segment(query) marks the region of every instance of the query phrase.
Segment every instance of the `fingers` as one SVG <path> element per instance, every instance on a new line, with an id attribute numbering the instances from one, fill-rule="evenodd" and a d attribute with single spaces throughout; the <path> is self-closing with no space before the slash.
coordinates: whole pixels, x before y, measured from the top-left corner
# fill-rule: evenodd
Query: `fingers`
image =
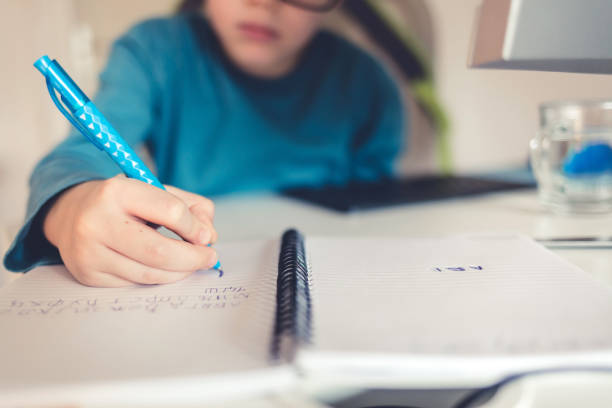
<path id="1" fill-rule="evenodd" d="M 217 241 L 217 234 L 212 222 L 214 215 L 214 203 L 210 200 L 200 195 L 188 192 L 169 185 L 165 185 L 166 189 L 172 194 L 183 200 L 188 205 L 189 209 L 194 216 L 205 225 L 209 227 L 212 233 L 210 243 L 213 244 Z"/>
<path id="2" fill-rule="evenodd" d="M 74 257 L 67 257 L 62 254 L 63 261 L 66 267 L 77 281 L 86 286 L 99 287 L 124 287 L 134 284 L 130 281 L 110 274 L 98 272 L 96 266 L 92 264 L 92 260 L 99 261 L 103 258 L 90 258 L 88 263 L 79 262 L 79 259 Z M 86 251 L 81 251 L 82 257 L 90 257 Z M 92 251 L 90 256 L 97 255 L 97 251 Z"/>
<path id="3" fill-rule="evenodd" d="M 179 272 L 175 271 L 169 271 L 144 265 L 138 262 L 128 258 L 112 250 L 107 248 L 108 254 L 104 255 L 105 262 L 98 268 L 103 275 L 108 275 L 109 277 L 137 284 L 164 284 L 176 282 L 186 278 L 196 270 L 183 271 Z"/>
<path id="4" fill-rule="evenodd" d="M 212 238 L 217 235 L 211 223 L 205 223 L 199 220 L 190 210 L 189 206 L 180 198 L 166 191 L 148 185 L 137 180 L 125 179 L 110 179 L 114 181 L 108 183 L 107 188 L 123 210 L 132 215 L 150 222 L 162 225 L 173 231 L 191 243 L 205 245 L 211 242 Z M 116 186 L 127 182 L 128 186 L 122 185 Z"/>
<path id="5" fill-rule="evenodd" d="M 174 282 L 184 278 L 194 271 L 212 267 L 217 261 L 216 251 L 206 245 L 216 240 L 216 232 L 212 224 L 214 209 L 211 201 L 200 196 L 170 187 L 170 192 L 124 177 L 115 177 L 110 179 L 85 182 L 65 192 L 56 205 L 55 217 L 48 216 L 47 229 L 53 232 L 54 242 L 67 268 L 78 281 L 87 286 L 114 287 L 128 286 L 134 283 L 153 284 Z M 184 238 L 187 242 L 165 237 L 144 223 L 150 222 L 164 226 Z"/>
<path id="6" fill-rule="evenodd" d="M 105 245 L 122 255 L 144 265 L 168 271 L 184 272 L 211 268 L 217 262 L 217 255 L 214 249 L 206 246 L 195 245 L 165 237 L 140 221 L 135 219 L 126 218 L 113 224 L 109 238 Z"/>
<path id="7" fill-rule="evenodd" d="M 209 199 L 200 195 L 183 190 L 177 188 L 169 185 L 165 185 L 167 191 L 178 197 L 186 203 L 192 211 L 198 216 L 204 216 L 208 219 L 212 220 L 214 217 L 214 203 Z"/>
<path id="8" fill-rule="evenodd" d="M 164 270 L 147 266 L 126 257 L 109 248 L 102 246 L 98 246 L 93 252 L 97 256 L 92 261 L 84 267 L 83 266 L 66 264 L 74 277 L 81 283 L 88 286 L 97 287 L 121 287 L 130 286 L 134 284 L 162 284 L 175 282 L 183 279 L 190 275 L 194 271 L 187 271 L 177 272 Z"/>
<path id="9" fill-rule="evenodd" d="M 133 285 L 133 282 L 105 273 L 95 273 L 83 274 L 73 273 L 74 278 L 78 280 L 82 284 L 87 286 L 96 287 L 116 288 L 120 287 L 124 287 Z"/>

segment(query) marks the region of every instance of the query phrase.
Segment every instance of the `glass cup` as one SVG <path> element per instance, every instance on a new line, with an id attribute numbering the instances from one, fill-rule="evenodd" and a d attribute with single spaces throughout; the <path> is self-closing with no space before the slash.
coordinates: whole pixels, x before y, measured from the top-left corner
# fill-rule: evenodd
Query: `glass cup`
<path id="1" fill-rule="evenodd" d="M 538 184 L 538 191 L 541 201 L 548 207 L 555 211 L 567 213 L 599 213 L 612 211 L 612 101 L 602 100 L 591 100 L 587 101 L 569 101 L 551 102 L 540 105 L 540 129 L 530 143 L 531 162 Z"/>

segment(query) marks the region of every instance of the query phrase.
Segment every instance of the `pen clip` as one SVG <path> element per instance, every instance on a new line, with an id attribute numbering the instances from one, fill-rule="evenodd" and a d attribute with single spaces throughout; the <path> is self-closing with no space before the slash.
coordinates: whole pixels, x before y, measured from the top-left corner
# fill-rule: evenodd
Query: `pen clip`
<path id="1" fill-rule="evenodd" d="M 46 84 L 51 98 L 54 103 L 62 115 L 79 131 L 93 143 L 99 150 L 103 150 L 103 149 L 99 142 L 93 137 L 89 133 L 82 124 L 77 121 L 74 117 L 66 108 L 62 102 L 57 98 L 56 91 L 48 77 L 44 77 L 46 78 Z"/>

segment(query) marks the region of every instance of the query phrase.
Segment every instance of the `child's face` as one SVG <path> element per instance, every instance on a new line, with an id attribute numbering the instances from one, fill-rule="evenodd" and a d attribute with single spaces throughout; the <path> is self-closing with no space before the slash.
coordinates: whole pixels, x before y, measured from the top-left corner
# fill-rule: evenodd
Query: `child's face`
<path id="1" fill-rule="evenodd" d="M 271 78 L 281 76 L 293 68 L 301 51 L 318 28 L 321 20 L 321 14 L 304 10 L 277 0 L 205 0 L 205 11 L 226 52 L 234 63 L 244 70 L 254 75 Z"/>

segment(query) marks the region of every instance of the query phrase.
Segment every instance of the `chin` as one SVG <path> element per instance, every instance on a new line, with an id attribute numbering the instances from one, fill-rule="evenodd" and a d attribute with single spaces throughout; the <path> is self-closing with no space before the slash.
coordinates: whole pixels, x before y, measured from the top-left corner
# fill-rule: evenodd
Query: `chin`
<path id="1" fill-rule="evenodd" d="M 235 63 L 244 70 L 250 73 L 254 74 L 258 76 L 275 76 L 275 71 L 277 71 L 279 65 L 277 58 L 273 58 L 266 55 L 259 55 L 247 56 L 243 55 L 238 59 L 234 59 Z"/>

